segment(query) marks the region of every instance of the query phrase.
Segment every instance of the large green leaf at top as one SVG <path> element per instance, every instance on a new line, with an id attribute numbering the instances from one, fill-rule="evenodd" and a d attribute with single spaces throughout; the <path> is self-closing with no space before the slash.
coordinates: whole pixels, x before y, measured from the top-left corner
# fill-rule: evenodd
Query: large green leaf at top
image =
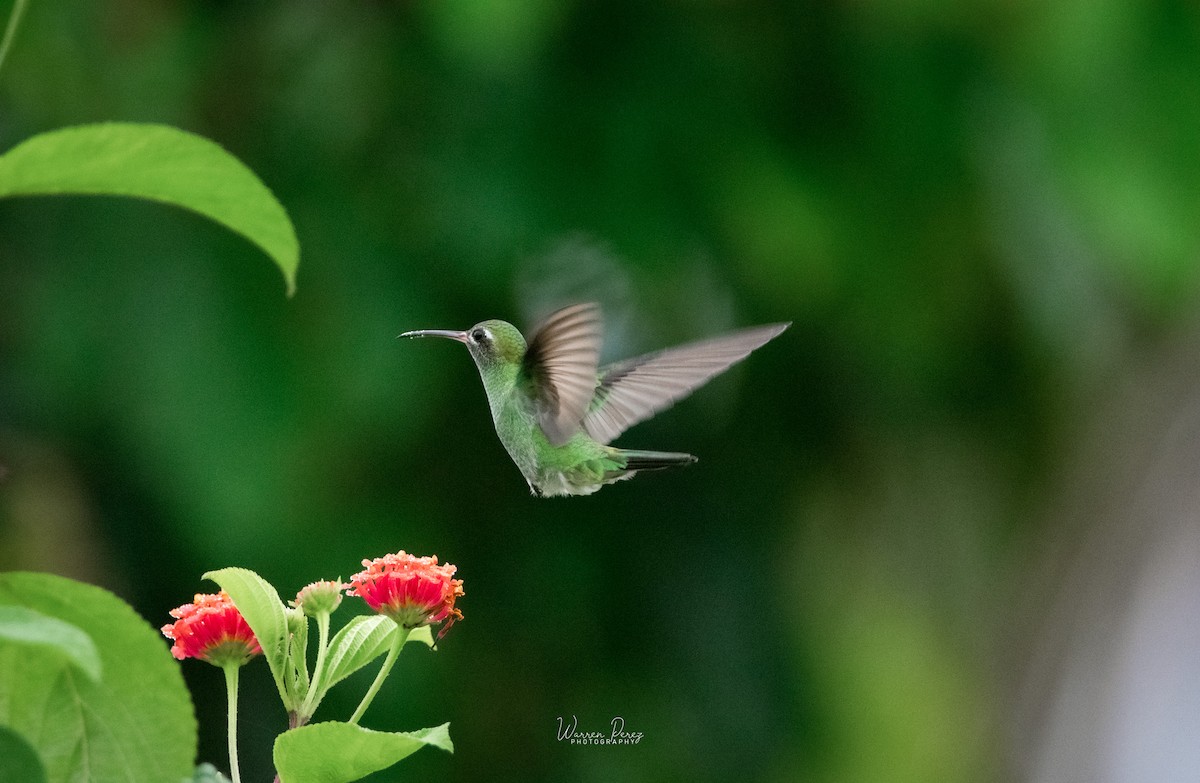
<path id="1" fill-rule="evenodd" d="M 64 655 L 42 655 L 27 643 L 0 639 L 0 723 L 20 735 L 38 755 L 48 781 L 121 781 L 128 783 L 179 781 L 191 776 L 196 751 L 197 728 L 192 705 L 177 662 L 171 657 L 167 640 L 121 600 L 105 590 L 54 575 L 38 573 L 0 573 L 0 606 L 24 607 L 77 628 L 91 638 L 99 655 L 101 679 L 94 682 Z"/>
<path id="2" fill-rule="evenodd" d="M 163 124 L 107 123 L 64 128 L 34 136 L 0 155 L 0 197 L 73 194 L 126 196 L 148 199 L 182 207 L 209 218 L 254 242 L 276 262 L 284 275 L 289 295 L 293 292 L 299 256 L 298 240 L 286 211 L 263 182 L 251 170 L 215 142 Z"/>
<path id="3" fill-rule="evenodd" d="M 282 783 L 349 783 L 392 765 L 423 747 L 430 746 L 453 752 L 448 723 L 435 727 L 409 732 L 379 732 L 342 722 L 323 722 L 309 725 L 287 731 L 276 738 L 273 756 Z"/>

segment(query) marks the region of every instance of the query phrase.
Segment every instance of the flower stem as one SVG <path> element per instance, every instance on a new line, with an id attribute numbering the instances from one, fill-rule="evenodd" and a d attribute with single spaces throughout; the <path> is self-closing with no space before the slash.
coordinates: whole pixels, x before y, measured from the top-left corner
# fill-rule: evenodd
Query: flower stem
<path id="1" fill-rule="evenodd" d="M 237 749 L 237 705 L 238 675 L 241 664 L 232 662 L 223 665 L 227 688 L 228 717 L 227 722 L 230 765 L 232 783 L 240 783 Z"/>
<path id="2" fill-rule="evenodd" d="M 379 672 L 349 721 L 352 725 L 357 723 L 377 693 L 383 681 L 387 676 L 395 661 L 409 634 L 409 629 L 397 624 L 397 631 L 387 656 Z"/>
<path id="3" fill-rule="evenodd" d="M 15 0 L 11 11 L 9 20 L 2 41 L 0 41 L 0 68 L 2 66 L 18 27 L 24 10 L 28 0 Z"/>
<path id="4" fill-rule="evenodd" d="M 317 656 L 312 679 L 305 699 L 298 711 L 299 719 L 305 722 L 311 717 L 324 694 L 324 671 L 328 644 L 330 616 L 328 612 L 319 612 L 316 616 L 319 635 Z"/>

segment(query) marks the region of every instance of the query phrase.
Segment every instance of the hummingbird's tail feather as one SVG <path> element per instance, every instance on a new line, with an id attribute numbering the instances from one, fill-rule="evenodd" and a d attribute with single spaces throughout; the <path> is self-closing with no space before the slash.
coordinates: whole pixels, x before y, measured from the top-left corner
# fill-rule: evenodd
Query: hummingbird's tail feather
<path id="1" fill-rule="evenodd" d="M 698 462 L 697 456 L 685 453 L 622 449 L 616 449 L 617 454 L 625 461 L 624 471 L 656 470 Z"/>

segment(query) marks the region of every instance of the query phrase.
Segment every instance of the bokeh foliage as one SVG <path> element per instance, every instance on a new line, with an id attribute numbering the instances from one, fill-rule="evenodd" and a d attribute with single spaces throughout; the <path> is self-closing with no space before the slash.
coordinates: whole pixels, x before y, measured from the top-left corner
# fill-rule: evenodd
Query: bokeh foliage
<path id="1" fill-rule="evenodd" d="M 193 216 L 156 205 L 90 198 L 0 202 L 0 565 L 61 572 L 112 587 L 152 620 L 204 587 L 198 575 L 229 564 L 255 569 L 285 592 L 318 574 L 348 577 L 362 559 L 402 548 L 455 562 L 466 584 L 465 615 L 434 655 L 401 657 L 395 690 L 376 701 L 381 729 L 451 723 L 457 753 L 413 756 L 410 772 L 460 780 L 1002 780 L 1010 615 L 1034 560 L 1041 509 L 1093 397 L 1120 364 L 1162 339 L 1195 310 L 1200 214 L 1200 14 L 1185 2 L 629 2 L 143 3 L 139 1 L 33 3 L 0 81 L 0 148 L 58 126 L 109 120 L 168 123 L 213 139 L 250 165 L 291 213 L 303 255 L 294 299 L 254 248 Z M 613 358 L 756 322 L 794 320 L 793 329 L 691 400 L 626 434 L 622 444 L 696 452 L 699 464 L 560 502 L 532 499 L 494 437 L 474 369 L 455 345 L 395 343 L 398 331 L 504 317 L 527 325 L 550 300 L 570 294 L 599 296 L 610 314 Z M 283 725 L 266 672 L 247 670 L 243 772 L 266 780 L 271 740 Z M 555 741 L 557 716 L 602 728 L 617 714 L 646 738 L 635 748 L 576 748 Z M 220 760 L 222 687 L 213 673 L 185 669 L 199 704 L 203 759 Z"/>

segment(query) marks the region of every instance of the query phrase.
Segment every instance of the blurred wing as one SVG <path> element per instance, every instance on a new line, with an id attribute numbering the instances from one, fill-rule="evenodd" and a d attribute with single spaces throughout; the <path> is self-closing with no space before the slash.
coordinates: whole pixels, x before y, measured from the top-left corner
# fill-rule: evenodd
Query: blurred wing
<path id="1" fill-rule="evenodd" d="M 599 306 L 593 302 L 569 306 L 552 313 L 533 334 L 524 359 L 525 371 L 533 383 L 536 408 L 539 424 L 552 444 L 559 445 L 565 442 L 580 428 L 582 419 L 595 393 L 597 382 L 597 367 L 602 334 L 602 321 Z"/>
<path id="2" fill-rule="evenodd" d="M 590 436 L 601 443 L 607 444 L 628 428 L 668 407 L 782 332 L 791 323 L 782 323 L 750 328 L 723 336 L 637 357 L 603 367 L 592 408 L 583 419 L 583 426 Z"/>

